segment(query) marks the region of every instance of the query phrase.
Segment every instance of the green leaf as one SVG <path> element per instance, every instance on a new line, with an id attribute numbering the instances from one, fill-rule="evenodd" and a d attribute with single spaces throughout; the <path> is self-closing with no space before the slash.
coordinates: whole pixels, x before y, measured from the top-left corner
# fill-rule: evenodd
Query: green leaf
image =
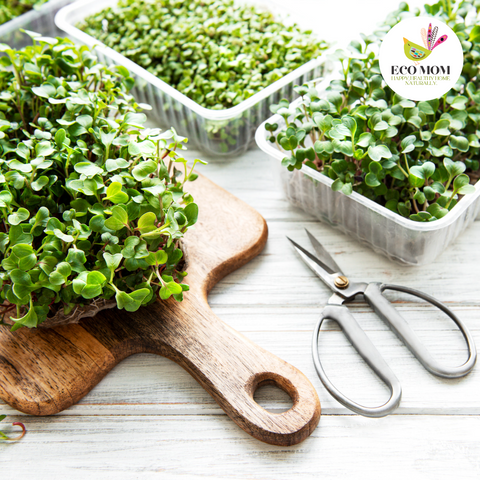
<path id="1" fill-rule="evenodd" d="M 7 221 L 12 225 L 17 225 L 23 222 L 29 218 L 30 214 L 28 210 L 22 207 L 23 208 L 20 208 L 15 212 L 9 215 Z"/>
<path id="2" fill-rule="evenodd" d="M 54 149 L 49 141 L 44 141 L 39 143 L 35 146 L 35 150 L 38 157 L 39 156 L 46 157 L 54 153 Z"/>
<path id="3" fill-rule="evenodd" d="M 357 128 L 357 124 L 354 118 L 350 116 L 343 116 L 342 119 L 342 124 L 348 129 L 350 137 L 354 138 Z"/>
<path id="4" fill-rule="evenodd" d="M 133 169 L 132 172 L 133 177 L 138 181 L 142 181 L 146 179 L 149 175 L 156 171 L 157 167 L 156 162 L 149 160 L 138 163 Z"/>
<path id="5" fill-rule="evenodd" d="M 117 305 L 119 309 L 123 309 L 123 308 L 127 311 L 132 312 L 138 310 L 146 297 L 150 294 L 150 290 L 146 288 L 142 288 L 133 292 L 129 294 L 117 290 L 116 297 Z"/>
<path id="6" fill-rule="evenodd" d="M 422 167 L 415 166 L 410 168 L 410 171 L 408 179 L 411 186 L 416 188 L 420 188 L 424 186 L 425 180 L 425 175 Z"/>
<path id="7" fill-rule="evenodd" d="M 56 132 L 55 136 L 55 140 L 57 147 L 57 148 L 61 149 L 65 143 L 66 137 L 66 133 L 65 129 L 61 128 Z"/>
<path id="8" fill-rule="evenodd" d="M 111 271 L 111 275 L 110 282 L 112 281 L 114 276 L 114 272 L 119 266 L 123 258 L 123 257 L 121 253 L 111 254 L 107 252 L 103 252 L 103 257 L 106 263 L 108 269 Z"/>
<path id="9" fill-rule="evenodd" d="M 328 155 L 332 154 L 334 151 L 333 145 L 331 141 L 319 141 L 317 140 L 314 145 L 314 149 L 316 153 L 320 154 L 324 153 Z"/>
<path id="10" fill-rule="evenodd" d="M 65 261 L 69 263 L 71 267 L 74 272 L 79 273 L 83 272 L 86 270 L 84 266 L 86 259 L 85 252 L 73 246 L 72 248 L 69 248 L 67 257 L 66 257 Z"/>
<path id="11" fill-rule="evenodd" d="M 368 173 L 365 178 L 365 183 L 369 186 L 373 188 L 381 185 L 381 183 L 378 179 L 375 174 L 371 173 Z"/>
<path id="12" fill-rule="evenodd" d="M 23 173 L 30 173 L 33 169 L 31 164 L 29 163 L 25 164 L 17 160 L 12 160 L 8 162 L 8 167 L 9 165 L 10 169 L 17 170 Z"/>
<path id="13" fill-rule="evenodd" d="M 353 187 L 351 183 L 346 183 L 342 188 L 342 192 L 346 195 L 351 195 L 353 190 Z"/>
<path id="14" fill-rule="evenodd" d="M 462 152 L 467 152 L 469 149 L 469 142 L 467 138 L 458 136 L 451 135 L 449 141 L 449 145 L 454 149 L 456 149 Z"/>
<path id="15" fill-rule="evenodd" d="M 401 143 L 402 153 L 406 154 L 414 150 L 415 148 L 416 137 L 414 135 L 410 135 L 406 137 L 401 141 Z"/>
<path id="16" fill-rule="evenodd" d="M 38 317 L 34 307 L 32 301 L 30 301 L 30 307 L 27 312 L 23 317 L 19 318 L 11 318 L 15 323 L 11 329 L 12 332 L 23 326 L 25 326 L 29 328 L 33 328 L 37 326 L 38 322 Z"/>
<path id="17" fill-rule="evenodd" d="M 49 83 L 44 83 L 44 84 L 38 87 L 32 87 L 32 91 L 35 95 L 40 97 L 47 98 L 54 97 L 56 93 L 56 88 L 52 85 Z"/>
<path id="18" fill-rule="evenodd" d="M 112 182 L 107 189 L 106 199 L 111 201 L 111 202 L 116 204 L 121 203 L 126 203 L 129 199 L 128 194 L 122 191 L 122 184 L 118 182 Z"/>
<path id="19" fill-rule="evenodd" d="M 331 187 L 333 191 L 338 191 L 342 189 L 344 185 L 340 178 L 337 178 L 333 183 Z"/>
<path id="20" fill-rule="evenodd" d="M 103 170 L 102 168 L 93 163 L 89 162 L 82 162 L 75 164 L 74 168 L 76 172 L 77 172 L 86 176 L 90 178 L 95 176 L 96 175 L 102 174 Z M 107 196 L 108 194 L 108 189 L 107 191 Z M 121 185 L 120 183 L 120 187 L 121 189 Z"/>
<path id="21" fill-rule="evenodd" d="M 464 96 L 460 95 L 456 95 L 451 103 L 451 107 L 454 109 L 459 110 L 464 110 L 465 108 L 466 103 L 468 102 L 468 98 Z"/>
<path id="22" fill-rule="evenodd" d="M 445 188 L 443 184 L 439 182 L 434 182 L 431 186 L 432 190 L 434 190 L 434 192 L 438 193 L 442 196 L 445 192 Z"/>
<path id="23" fill-rule="evenodd" d="M 115 159 L 108 159 L 105 164 L 107 172 L 111 172 L 120 169 L 124 169 L 128 167 L 129 167 L 130 163 L 124 159 L 122 158 L 119 158 Z"/>
<path id="24" fill-rule="evenodd" d="M 417 191 L 414 196 L 414 200 L 415 200 L 421 205 L 425 204 L 426 198 L 424 194 L 421 190 L 417 190 Z"/>
<path id="25" fill-rule="evenodd" d="M 470 180 L 468 176 L 464 174 L 462 174 L 457 176 L 454 180 L 453 185 L 454 191 L 458 191 L 463 188 L 461 187 L 469 186 Z M 473 191 L 475 190 L 473 186 Z"/>
<path id="26" fill-rule="evenodd" d="M 7 190 L 2 190 L 4 191 L 0 191 L 0 207 L 5 207 L 8 205 L 10 205 L 13 199 L 13 197 L 11 193 Z"/>
<path id="27" fill-rule="evenodd" d="M 363 132 L 359 137 L 358 141 L 356 143 L 357 146 L 363 147 L 365 148 L 369 146 L 372 141 L 374 141 L 374 139 L 371 133 L 369 132 Z"/>
<path id="28" fill-rule="evenodd" d="M 165 283 L 160 290 L 160 298 L 164 300 L 168 299 L 172 295 L 181 293 L 182 289 L 181 285 L 173 281 L 172 277 L 163 274 L 162 279 L 163 279 Z"/>
<path id="29" fill-rule="evenodd" d="M 410 209 L 407 205 L 406 202 L 398 202 L 397 207 L 397 209 L 398 213 L 404 217 L 408 218 L 410 215 Z"/>
<path id="30" fill-rule="evenodd" d="M 89 224 L 90 229 L 94 232 L 100 232 L 103 230 L 105 223 L 105 219 L 103 215 L 95 215 L 90 219 Z"/>
<path id="31" fill-rule="evenodd" d="M 156 229 L 157 228 L 155 224 L 156 220 L 157 222 L 156 215 L 152 212 L 147 212 L 139 218 L 137 228 L 142 234 L 150 232 Z"/>
<path id="32" fill-rule="evenodd" d="M 119 230 L 123 228 L 128 225 L 128 215 L 126 211 L 122 206 L 117 205 L 111 208 L 112 216 L 105 221 L 105 226 L 112 230 Z"/>
<path id="33" fill-rule="evenodd" d="M 432 215 L 438 219 L 439 219 L 445 216 L 448 212 L 447 208 L 442 207 L 436 203 L 435 203 L 427 207 L 427 211 Z"/>
<path id="34" fill-rule="evenodd" d="M 379 161 L 383 158 L 387 159 L 392 157 L 392 154 L 387 146 L 383 145 L 379 145 L 375 146 L 371 145 L 368 149 L 368 154 L 371 159 L 378 162 Z"/>
<path id="35" fill-rule="evenodd" d="M 102 294 L 103 287 L 106 282 L 106 278 L 101 272 L 97 271 L 92 271 L 90 272 L 82 272 L 74 279 L 72 283 L 74 292 L 78 294 L 87 299 L 91 299 L 96 297 Z"/>
<path id="36" fill-rule="evenodd" d="M 16 257 L 17 261 L 17 265 L 19 269 L 26 271 L 32 269 L 35 265 L 37 261 L 37 257 L 31 245 L 25 244 L 15 244 L 12 249 L 12 256 Z"/>
<path id="37" fill-rule="evenodd" d="M 100 138 L 103 145 L 107 147 L 110 147 L 116 135 L 116 132 L 107 133 L 102 130 L 100 132 Z"/>
<path id="38" fill-rule="evenodd" d="M 465 171 L 466 167 L 464 163 L 459 161 L 455 162 L 448 158 L 445 158 L 443 163 L 446 169 L 450 176 L 450 177 L 454 177 L 461 174 Z"/>
<path id="39" fill-rule="evenodd" d="M 159 250 L 155 252 L 150 252 L 148 256 L 145 259 L 148 264 L 154 266 L 162 265 L 166 263 L 168 259 L 168 256 L 166 252 L 162 250 Z"/>
<path id="40" fill-rule="evenodd" d="M 121 252 L 124 258 L 128 259 L 129 258 L 143 258 L 148 257 L 149 253 L 146 247 L 146 242 L 138 237 L 134 236 L 128 237 L 125 241 L 123 250 Z"/>
<path id="41" fill-rule="evenodd" d="M 474 26 L 470 32 L 469 38 L 468 40 L 469 42 L 478 43 L 478 42 L 480 39 L 480 25 L 474 25 Z"/>
<path id="42" fill-rule="evenodd" d="M 437 121 L 434 127 L 433 132 L 438 135 L 441 136 L 446 136 L 450 135 L 450 131 L 448 128 L 450 124 L 449 120 L 443 119 L 438 121 Z"/>
<path id="43" fill-rule="evenodd" d="M 54 271 L 49 275 L 49 282 L 54 285 L 62 285 L 67 282 L 67 280 L 71 273 L 72 269 L 69 263 L 65 262 L 60 262 L 56 267 Z"/>
<path id="44" fill-rule="evenodd" d="M 23 231 L 21 226 L 12 226 L 10 229 L 9 234 L 10 244 L 14 245 L 20 243 L 31 244 L 33 240 L 33 236 L 29 233 L 26 233 Z"/>
<path id="45" fill-rule="evenodd" d="M 76 118 L 76 122 L 88 130 L 91 127 L 93 123 L 93 118 L 89 115 L 81 115 Z"/>
<path id="46" fill-rule="evenodd" d="M 124 124 L 141 128 L 143 124 L 147 121 L 147 118 L 145 114 L 141 113 L 132 112 L 128 112 L 125 117 L 124 122 Z"/>
<path id="47" fill-rule="evenodd" d="M 194 225 L 197 222 L 198 218 L 199 210 L 198 205 L 194 203 L 190 203 L 184 208 L 183 212 L 185 215 L 187 219 L 187 225 L 190 226 Z"/>
<path id="48" fill-rule="evenodd" d="M 49 178 L 46 176 L 39 176 L 35 181 L 31 183 L 31 186 L 32 190 L 37 191 L 41 191 L 49 182 Z"/>
<path id="49" fill-rule="evenodd" d="M 376 162 L 371 162 L 369 166 L 369 171 L 377 176 L 381 175 L 381 173 L 383 169 L 381 164 Z"/>
<path id="50" fill-rule="evenodd" d="M 13 284 L 12 288 L 15 295 L 19 298 L 29 297 L 30 294 L 35 290 L 35 286 L 32 282 L 30 275 L 26 272 L 19 269 L 15 269 L 10 272 L 10 279 L 12 280 Z"/>
<path id="51" fill-rule="evenodd" d="M 66 243 L 71 243 L 76 239 L 72 236 L 64 233 L 59 229 L 54 229 L 53 232 L 55 236 L 61 240 Z"/>
<path id="52" fill-rule="evenodd" d="M 429 103 L 425 101 L 422 101 L 417 104 L 417 105 L 420 111 L 421 111 L 427 115 L 434 115 L 435 113 L 435 111 Z"/>
<path id="53" fill-rule="evenodd" d="M 472 194 L 475 193 L 476 189 L 475 186 L 471 185 L 465 185 L 459 189 L 457 193 L 461 194 L 462 195 Z"/>
<path id="54" fill-rule="evenodd" d="M 427 179 L 431 177 L 434 174 L 435 170 L 435 165 L 433 162 L 427 161 L 422 165 L 422 169 L 424 174 L 424 178 Z"/>

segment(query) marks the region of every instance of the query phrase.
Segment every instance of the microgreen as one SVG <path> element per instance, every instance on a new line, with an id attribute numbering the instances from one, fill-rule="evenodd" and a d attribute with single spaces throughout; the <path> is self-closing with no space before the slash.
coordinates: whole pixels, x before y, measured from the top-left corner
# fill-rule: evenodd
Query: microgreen
<path id="1" fill-rule="evenodd" d="M 362 35 L 361 41 L 351 41 L 348 50 L 335 52 L 335 58 L 341 68 L 341 79 L 332 80 L 324 92 L 318 91 L 312 83 L 294 87 L 301 100 L 295 108 L 285 98 L 270 109 L 284 118 L 285 125 L 267 124 L 268 139 L 288 154 L 281 163 L 290 170 L 300 169 L 304 164 L 321 172 L 333 180 L 332 189 L 348 194 L 355 191 L 410 219 L 421 222 L 439 219 L 446 215 L 463 195 L 473 193 L 476 189 L 469 183 L 478 180 L 479 163 L 477 159 L 480 147 L 480 80 L 478 62 L 480 55 L 480 36 L 476 33 L 479 28 L 466 19 L 469 14 L 475 19 L 480 11 L 480 5 L 472 0 L 466 0 L 457 5 L 441 1 L 433 6 L 425 5 L 425 13 L 438 16 L 456 32 L 462 44 L 465 60 L 462 74 L 455 87 L 439 99 L 416 102 L 401 98 L 386 85 L 382 78 L 376 53 L 382 38 L 387 31 L 405 17 L 419 15 L 421 11 L 411 12 L 404 2 L 373 35 Z"/>
<path id="2" fill-rule="evenodd" d="M 11 438 L 6 434 L 0 430 L 0 440 L 9 441 L 17 441 L 21 439 L 25 435 L 26 431 L 26 429 L 23 423 L 19 422 L 15 422 L 11 425 L 15 426 L 19 426 L 22 430 L 22 431 L 17 437 Z M 0 415 L 0 422 L 3 421 L 6 417 L 6 415 Z"/>
<path id="3" fill-rule="evenodd" d="M 86 18 L 79 28 L 130 59 L 201 105 L 213 109 L 222 109 L 234 106 L 320 54 L 328 46 L 309 31 L 302 31 L 295 25 L 286 26 L 276 20 L 271 13 L 259 10 L 252 6 L 237 4 L 232 0 L 160 0 L 153 2 L 146 0 L 120 0 L 116 7 L 107 9 Z"/>
<path id="4" fill-rule="evenodd" d="M 117 307 L 133 311 L 160 298 L 181 300 L 188 286 L 180 282 L 186 276 L 180 241 L 186 230 L 197 221 L 198 208 L 184 188 L 186 181 L 196 179 L 181 154 L 187 140 L 173 130 L 144 129 L 145 115 L 139 111 L 149 106 L 138 105 L 129 92 L 134 83 L 125 67 L 108 67 L 101 64 L 86 46 L 78 47 L 66 39 L 41 38 L 32 33 L 33 45 L 17 51 L 0 44 L 0 49 L 5 55 L 0 60 L 0 146 L 3 152 L 0 161 L 0 243 L 1 319 L 9 323 L 14 322 L 12 331 L 22 326 L 35 327 L 58 312 L 68 315 L 73 310 L 99 300 L 116 299 Z"/>
<path id="5" fill-rule="evenodd" d="M 49 0 L 3 0 L 0 4 L 0 25 L 34 8 L 38 8 Z"/>

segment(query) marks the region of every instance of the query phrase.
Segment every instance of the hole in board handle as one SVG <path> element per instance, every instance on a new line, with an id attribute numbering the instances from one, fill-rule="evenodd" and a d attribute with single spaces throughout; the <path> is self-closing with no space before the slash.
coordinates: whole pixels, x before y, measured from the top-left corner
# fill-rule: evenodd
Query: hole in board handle
<path id="1" fill-rule="evenodd" d="M 298 398 L 298 394 L 297 390 L 289 380 L 277 374 L 269 372 L 256 375 L 251 385 L 251 394 L 254 400 L 264 409 L 271 413 L 275 413 L 279 414 L 289 410 L 297 403 Z"/>

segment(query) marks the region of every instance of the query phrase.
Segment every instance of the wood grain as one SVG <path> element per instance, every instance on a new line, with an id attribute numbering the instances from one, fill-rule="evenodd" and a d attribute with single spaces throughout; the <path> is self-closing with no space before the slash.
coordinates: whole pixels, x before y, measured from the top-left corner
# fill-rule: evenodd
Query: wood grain
<path id="1" fill-rule="evenodd" d="M 87 393 L 117 364 L 130 355 L 143 352 L 155 353 L 171 359 L 183 367 L 207 390 L 230 417 L 242 428 L 257 439 L 276 445 L 291 445 L 301 442 L 313 432 L 320 418 L 320 405 L 317 394 L 308 379 L 295 368 L 256 345 L 217 318 L 207 304 L 207 292 L 223 277 L 246 263 L 263 249 L 267 238 L 267 228 L 264 219 L 253 209 L 202 176 L 189 188 L 199 204 L 201 217 L 194 230 L 188 233 L 185 240 L 188 264 L 188 282 L 191 289 L 180 304 L 172 299 L 129 313 L 115 309 L 104 311 L 92 319 L 85 319 L 80 324 L 35 331 L 22 329 L 12 334 L 6 326 L 0 329 L 0 397 L 20 411 L 36 415 L 47 415 L 57 413 L 76 403 Z M 290 394 L 294 407 L 280 414 L 268 412 L 254 401 L 253 394 L 259 385 L 273 384 Z"/>
<path id="2" fill-rule="evenodd" d="M 294 480 L 300 479 L 314 480 L 326 478 L 330 480 L 477 480 L 480 476 L 480 418 L 470 416 L 408 416 L 396 415 L 374 420 L 358 416 L 323 416 L 321 426 L 301 445 L 289 447 L 273 446 L 254 441 L 224 416 L 196 415 L 185 418 L 179 415 L 152 416 L 148 417 L 133 414 L 126 416 L 82 417 L 60 416 L 45 418 L 30 418 L 27 424 L 28 431 L 21 443 L 0 446 L 2 465 L 2 479 L 67 480 L 160 480 Z M 26 421 L 20 416 L 11 416 L 8 421 Z"/>
<path id="3" fill-rule="evenodd" d="M 216 183 L 259 211 L 268 220 L 269 234 L 267 245 L 260 255 L 216 284 L 208 297 L 215 315 L 256 343 L 299 368 L 316 387 L 322 404 L 321 425 L 303 444 L 283 448 L 259 442 L 238 428 L 204 389 L 177 364 L 155 354 L 133 355 L 119 364 L 77 404 L 52 417 L 25 417 L 0 401 L 0 412 L 10 415 L 1 424 L 6 431 L 14 420 L 26 423 L 27 435 L 17 444 L 0 443 L 2 479 L 132 480 L 214 480 L 310 480 L 314 479 L 423 480 L 479 480 L 480 474 L 480 368 L 460 381 L 449 382 L 426 373 L 402 343 L 363 304 L 352 306 L 354 314 L 399 378 L 404 389 L 402 404 L 395 414 L 383 419 L 369 419 L 353 415 L 329 395 L 315 374 L 311 357 L 311 334 L 319 313 L 331 293 L 299 260 L 284 235 L 309 245 L 303 227 L 313 231 L 334 255 L 337 262 L 354 280 L 376 280 L 413 286 L 445 300 L 476 334 L 480 346 L 480 278 L 477 271 L 480 264 L 480 220 L 470 227 L 428 268 L 419 269 L 399 266 L 289 204 L 271 177 L 275 168 L 257 148 L 237 159 L 217 160 L 189 149 L 187 159 L 202 158 L 210 163 L 200 170 Z M 338 0 L 330 3 L 310 0 L 271 0 L 275 8 L 286 8 L 322 38 L 344 43 L 374 29 L 399 3 L 394 0 Z M 322 337 L 327 374 L 353 399 L 373 406 L 387 393 L 375 375 L 371 375 L 334 323 Z M 455 364 L 465 352 L 463 339 L 446 324 L 441 323 L 418 303 L 396 303 L 421 337 L 445 363 Z M 273 393 L 260 403 L 271 410 L 279 406 L 274 387 L 264 387 Z M 411 9 L 425 4 L 424 0 L 408 2 Z M 339 12 L 349 12 L 342 16 L 342 29 L 337 20 Z"/>

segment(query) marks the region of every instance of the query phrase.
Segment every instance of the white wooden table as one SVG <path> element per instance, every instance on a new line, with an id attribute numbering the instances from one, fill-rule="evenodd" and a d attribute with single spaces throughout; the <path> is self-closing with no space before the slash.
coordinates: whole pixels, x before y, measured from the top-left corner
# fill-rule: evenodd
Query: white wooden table
<path id="1" fill-rule="evenodd" d="M 275 184 L 270 163 L 257 148 L 227 163 L 212 160 L 202 171 L 220 185 L 257 209 L 269 221 L 269 239 L 263 254 L 216 285 L 209 298 L 217 316 L 265 348 L 302 370 L 315 385 L 322 403 L 322 418 L 316 431 L 302 444 L 288 448 L 269 446 L 254 439 L 237 427 L 207 394 L 186 372 L 169 360 L 155 355 L 137 355 L 124 361 L 75 406 L 53 417 L 27 417 L 0 402 L 0 413 L 8 414 L 7 422 L 23 421 L 29 431 L 20 443 L 0 445 L 0 477 L 7 479 L 119 479 L 196 478 L 301 479 L 305 478 L 366 479 L 479 479 L 480 471 L 480 368 L 462 380 L 445 381 L 428 374 L 388 328 L 361 303 L 353 305 L 353 312 L 403 384 L 403 401 L 395 414 L 383 419 L 367 419 L 350 413 L 330 397 L 315 374 L 310 351 L 311 331 L 330 293 L 298 259 L 285 238 L 286 234 L 306 244 L 305 226 L 319 237 L 346 273 L 356 280 L 375 280 L 408 285 L 435 295 L 461 316 L 480 344 L 479 250 L 480 220 L 475 223 L 430 267 L 415 268 L 399 266 L 289 205 Z M 274 0 L 290 9 L 305 8 L 311 26 L 330 39 L 369 30 L 398 4 L 394 1 L 366 1 Z M 382 383 L 369 371 L 336 326 L 330 323 L 321 336 L 325 369 L 346 394 L 368 405 L 377 405 L 389 397 Z M 461 337 L 450 322 L 423 304 L 411 302 L 405 297 L 397 306 L 435 356 L 451 364 L 460 363 L 467 354 Z M 255 398 L 273 412 L 288 408 L 288 398 L 272 387 L 265 387 Z"/>

